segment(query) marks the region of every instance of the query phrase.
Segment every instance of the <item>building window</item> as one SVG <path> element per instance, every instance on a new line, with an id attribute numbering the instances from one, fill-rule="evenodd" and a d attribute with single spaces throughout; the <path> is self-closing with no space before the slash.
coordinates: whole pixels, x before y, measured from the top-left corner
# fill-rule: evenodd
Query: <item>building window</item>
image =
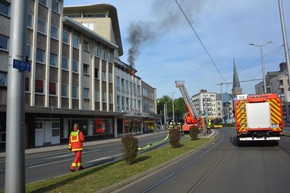
<path id="1" fill-rule="evenodd" d="M 106 72 L 104 71 L 102 71 L 102 81 L 106 81 Z"/>
<path id="2" fill-rule="evenodd" d="M 78 48 L 79 46 L 79 37 L 75 35 L 73 35 L 73 47 Z"/>
<path id="3" fill-rule="evenodd" d="M 112 79 L 113 76 L 111 72 L 108 73 L 108 79 L 110 80 L 108 80 L 111 84 L 113 80 Z"/>
<path id="4" fill-rule="evenodd" d="M 9 50 L 9 38 L 8 37 L 1 34 L 0 35 L 0 49 L 7 51 Z"/>
<path id="5" fill-rule="evenodd" d="M 37 47 L 36 56 L 36 61 L 41 63 L 45 63 L 44 62 L 45 51 L 38 48 Z"/>
<path id="6" fill-rule="evenodd" d="M 106 50 L 103 50 L 102 53 L 102 59 L 105 60 L 106 60 Z"/>
<path id="7" fill-rule="evenodd" d="M 94 31 L 94 23 L 81 23 L 83 26 L 93 31 Z"/>
<path id="8" fill-rule="evenodd" d="M 27 20 L 27 27 L 32 28 L 33 28 L 33 18 L 32 14 L 28 13 Z"/>
<path id="9" fill-rule="evenodd" d="M 52 95 L 56 95 L 56 89 L 57 91 L 56 87 L 56 84 L 57 83 L 49 82 L 49 94 Z"/>
<path id="10" fill-rule="evenodd" d="M 30 81 L 29 77 L 25 77 L 25 91 L 28 92 L 30 91 L 30 82 L 28 81 Z"/>
<path id="11" fill-rule="evenodd" d="M 64 97 L 68 97 L 68 86 L 69 85 L 63 84 L 61 86 L 61 96 Z"/>
<path id="12" fill-rule="evenodd" d="M 121 96 L 117 95 L 117 110 L 121 110 L 120 97 Z"/>
<path id="13" fill-rule="evenodd" d="M 100 57 L 100 48 L 97 46 L 95 46 L 94 49 L 94 53 L 95 57 Z"/>
<path id="14" fill-rule="evenodd" d="M 84 41 L 84 51 L 85 51 L 89 52 L 90 50 L 90 45 L 88 41 Z"/>
<path id="15" fill-rule="evenodd" d="M 43 80 L 35 80 L 35 92 L 38 93 L 43 93 L 44 91 L 44 85 Z"/>
<path id="16" fill-rule="evenodd" d="M 9 5 L 5 4 L 1 2 L 0 3 L 0 13 L 5 15 L 8 16 L 10 15 L 10 10 L 9 7 L 10 9 Z"/>
<path id="17" fill-rule="evenodd" d="M 286 94 L 284 92 L 284 88 L 280 88 L 280 94 Z"/>
<path id="18" fill-rule="evenodd" d="M 279 85 L 282 86 L 283 86 L 283 80 L 279 80 Z"/>
<path id="19" fill-rule="evenodd" d="M 62 69 L 68 70 L 68 58 L 63 56 L 62 59 Z"/>
<path id="20" fill-rule="evenodd" d="M 74 98 L 78 98 L 78 87 L 74 86 L 72 88 L 72 97 Z"/>
<path id="21" fill-rule="evenodd" d="M 73 61 L 73 67 L 72 71 L 76 73 L 78 73 L 78 68 L 79 64 L 78 66 L 78 61 L 74 60 Z"/>
<path id="22" fill-rule="evenodd" d="M 113 62 L 112 55 L 111 53 L 108 53 L 108 58 L 109 62 L 113 63 L 111 62 Z"/>
<path id="23" fill-rule="evenodd" d="M 95 79 L 99 79 L 99 69 L 95 68 Z"/>
<path id="24" fill-rule="evenodd" d="M 60 13 L 60 3 L 56 0 L 52 0 L 52 10 L 57 13 Z"/>
<path id="25" fill-rule="evenodd" d="M 107 93 L 105 92 L 103 92 L 102 100 L 105 104 L 107 101 Z"/>
<path id="26" fill-rule="evenodd" d="M 69 32 L 65 31 L 63 31 L 63 42 L 67 44 L 69 44 Z"/>
<path id="27" fill-rule="evenodd" d="M 94 99 L 95 97 L 95 102 L 100 102 L 99 91 L 97 90 L 95 90 L 95 95 Z"/>
<path id="28" fill-rule="evenodd" d="M 44 34 L 46 34 L 46 21 L 42 20 L 43 19 L 38 18 L 38 32 L 40 32 Z"/>
<path id="29" fill-rule="evenodd" d="M 26 44 L 26 48 L 25 53 L 26 51 L 26 57 L 28 57 L 28 59 L 31 59 L 31 45 Z"/>
<path id="30" fill-rule="evenodd" d="M 47 0 L 39 0 L 39 3 L 45 6 L 47 6 Z"/>
<path id="31" fill-rule="evenodd" d="M 89 88 L 83 88 L 83 98 L 85 99 L 89 99 L 89 92 L 90 92 Z"/>
<path id="32" fill-rule="evenodd" d="M 0 86 L 7 86 L 7 73 L 3 72 L 0 72 Z"/>
<path id="33" fill-rule="evenodd" d="M 51 26 L 51 37 L 57 40 L 58 40 L 58 28 L 56 26 L 52 25 Z"/>
<path id="34" fill-rule="evenodd" d="M 89 75 L 89 65 L 88 64 L 84 64 L 83 67 L 83 72 L 85 75 Z"/>
<path id="35" fill-rule="evenodd" d="M 50 53 L 50 66 L 57 67 L 58 62 L 57 61 L 57 55 L 53 53 Z"/>

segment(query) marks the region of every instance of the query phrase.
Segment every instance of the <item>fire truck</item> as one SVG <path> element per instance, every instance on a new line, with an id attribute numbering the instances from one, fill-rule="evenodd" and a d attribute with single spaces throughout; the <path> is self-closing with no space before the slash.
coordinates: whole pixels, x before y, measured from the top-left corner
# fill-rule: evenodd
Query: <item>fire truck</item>
<path id="1" fill-rule="evenodd" d="M 189 133 L 190 127 L 194 126 L 200 128 L 201 126 L 201 122 L 202 120 L 194 106 L 192 102 L 184 85 L 184 82 L 186 81 L 175 81 L 176 87 L 181 91 L 186 107 L 188 112 L 186 114 L 184 118 L 184 123 L 182 126 L 182 132 L 185 133 Z"/>
<path id="2" fill-rule="evenodd" d="M 239 146 L 241 142 L 252 141 L 271 141 L 278 145 L 284 126 L 281 100 L 277 93 L 269 93 L 267 94 L 245 95 L 237 95 L 236 99 L 234 102 L 234 107 L 236 123 L 237 140 Z"/>

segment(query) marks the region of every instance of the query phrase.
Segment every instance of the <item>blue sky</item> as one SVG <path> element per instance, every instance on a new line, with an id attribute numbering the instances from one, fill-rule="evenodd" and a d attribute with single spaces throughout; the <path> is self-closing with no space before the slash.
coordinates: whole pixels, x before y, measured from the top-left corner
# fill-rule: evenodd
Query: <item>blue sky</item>
<path id="1" fill-rule="evenodd" d="M 174 91 L 174 98 L 182 97 L 175 85 L 175 80 L 184 80 L 189 95 L 194 95 L 204 88 L 210 92 L 226 92 L 231 93 L 232 85 L 230 84 L 220 87 L 219 84 L 225 81 L 231 83 L 233 79 L 233 59 L 234 57 L 240 81 L 258 79 L 262 78 L 262 73 L 260 49 L 254 46 L 250 46 L 249 42 L 260 46 L 272 40 L 272 43 L 263 47 L 264 56 L 265 72 L 279 70 L 279 63 L 285 62 L 285 57 L 279 10 L 278 0 L 182 0 L 178 0 L 179 5 L 187 16 L 187 21 L 175 0 L 109 0 L 105 1 L 91 0 L 64 0 L 65 6 L 80 5 L 103 3 L 115 6 L 117 10 L 124 52 L 121 60 L 128 63 L 128 52 L 132 45 L 129 41 L 130 31 L 132 24 L 147 26 L 144 36 L 139 45 L 139 54 L 134 63 L 138 76 L 148 84 L 157 89 L 157 97 L 160 98 L 165 95 L 172 97 Z M 288 43 L 290 38 L 290 1 L 282 0 Z M 254 93 L 254 85 L 260 81 L 251 81 L 249 82 L 240 82 L 243 92 L 249 94 Z M 199 40 L 203 42 L 203 47 Z M 189 25 L 188 20 L 193 28 Z"/>

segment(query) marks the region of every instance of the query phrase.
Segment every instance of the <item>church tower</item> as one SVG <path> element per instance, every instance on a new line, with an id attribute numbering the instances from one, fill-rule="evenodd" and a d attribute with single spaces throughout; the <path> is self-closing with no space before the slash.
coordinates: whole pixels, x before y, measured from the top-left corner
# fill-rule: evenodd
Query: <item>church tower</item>
<path id="1" fill-rule="evenodd" d="M 233 59 L 233 68 L 234 66 L 233 74 L 234 72 L 233 77 L 233 83 L 232 94 L 237 95 L 242 94 L 242 87 L 241 89 L 240 84 L 237 71 L 235 61 L 235 59 Z"/>

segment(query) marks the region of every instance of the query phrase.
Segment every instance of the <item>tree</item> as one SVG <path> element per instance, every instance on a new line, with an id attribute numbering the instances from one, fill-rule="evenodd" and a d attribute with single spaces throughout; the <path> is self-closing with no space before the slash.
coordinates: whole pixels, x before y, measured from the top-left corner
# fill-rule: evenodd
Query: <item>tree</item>
<path id="1" fill-rule="evenodd" d="M 168 115 L 169 119 L 172 119 L 172 111 L 173 113 L 172 104 L 172 98 L 166 95 L 165 95 L 161 98 L 157 99 L 158 103 L 157 104 L 157 111 L 161 116 L 163 120 L 164 116 L 164 105 L 167 104 L 167 117 Z M 174 113 L 175 119 L 179 122 L 183 122 L 183 118 L 185 114 L 187 111 L 187 109 L 185 105 L 184 101 L 182 97 L 181 97 L 177 99 L 174 99 Z"/>

